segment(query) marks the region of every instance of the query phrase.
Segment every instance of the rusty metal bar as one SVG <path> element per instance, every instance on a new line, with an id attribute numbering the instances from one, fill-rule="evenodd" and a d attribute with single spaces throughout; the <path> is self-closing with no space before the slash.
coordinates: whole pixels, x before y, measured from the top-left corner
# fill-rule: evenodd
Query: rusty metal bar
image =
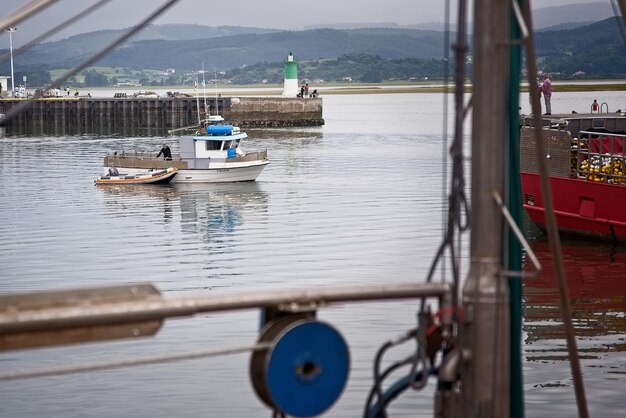
<path id="1" fill-rule="evenodd" d="M 310 290 L 292 290 L 281 292 L 256 292 L 240 294 L 192 297 L 163 298 L 157 289 L 149 284 L 141 284 L 91 289 L 16 295 L 0 296 L 0 350 L 3 336 L 15 333 L 60 330 L 71 328 L 101 326 L 158 321 L 168 318 L 189 316 L 200 313 L 238 310 L 274 306 L 286 311 L 297 309 L 302 306 L 310 306 L 314 308 L 332 303 L 355 302 L 431 297 L 444 298 L 450 291 L 449 285 L 441 283 L 400 283 L 394 284 L 356 286 Z"/>

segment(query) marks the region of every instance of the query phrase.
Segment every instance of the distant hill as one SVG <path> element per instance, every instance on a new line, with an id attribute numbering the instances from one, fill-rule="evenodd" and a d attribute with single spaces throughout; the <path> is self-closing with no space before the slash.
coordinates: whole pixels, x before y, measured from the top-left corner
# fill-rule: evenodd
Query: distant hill
<path id="1" fill-rule="evenodd" d="M 123 34 L 126 30 L 102 30 L 73 36 L 62 40 L 44 43 L 32 48 L 20 56 L 20 62 L 27 64 L 37 64 L 46 63 L 52 68 L 67 68 L 92 55 L 108 45 Z M 168 24 L 164 25 L 150 25 L 130 39 L 122 48 L 133 48 L 136 42 L 151 40 L 173 41 L 204 40 L 228 36 L 234 36 L 244 34 L 266 34 L 280 31 L 271 29 L 224 26 L 213 27 L 191 24 Z"/>
<path id="2" fill-rule="evenodd" d="M 175 68 L 179 71 L 189 71 L 199 68 L 202 62 L 212 67 L 226 70 L 263 62 L 280 62 L 291 51 L 301 60 L 339 57 L 348 54 L 367 54 L 387 59 L 416 58 L 441 58 L 443 48 L 444 24 L 434 22 L 403 26 L 390 22 L 380 23 L 346 24 L 336 23 L 333 28 L 319 28 L 300 31 L 287 31 L 250 27 L 219 26 L 215 27 L 187 24 L 149 25 L 121 48 L 111 53 L 97 64 L 103 66 L 125 67 L 135 69 L 151 68 L 156 69 Z M 45 43 L 33 48 L 19 56 L 18 65 L 35 65 L 41 68 L 70 68 L 100 50 L 122 34 L 124 30 L 104 30 L 74 36 L 58 41 Z M 590 22 L 605 20 L 614 14 L 609 2 L 591 2 L 583 4 L 538 8 L 533 10 L 534 28 L 542 28 L 535 34 L 558 32 L 575 28 L 588 27 Z"/>
<path id="3" fill-rule="evenodd" d="M 560 6 L 540 7 L 541 2 L 534 3 L 533 16 L 533 27 L 537 31 L 569 29 L 586 25 L 609 18 L 614 16 L 613 10 L 608 1 L 602 1 Z M 418 23 L 410 25 L 401 25 L 391 22 L 347 23 L 337 23 L 329 25 L 312 25 L 304 29 L 328 28 L 337 29 L 376 28 L 384 27 L 388 28 L 442 31 L 446 31 L 446 26 L 442 21 L 436 22 L 432 22 Z M 456 27 L 456 21 L 449 24 L 450 30 L 454 31 Z M 472 23 L 468 23 L 467 27 L 471 31 Z"/>
<path id="4" fill-rule="evenodd" d="M 207 69 L 228 73 L 228 78 L 241 83 L 279 82 L 282 78 L 282 62 L 291 51 L 300 63 L 299 75 L 312 79 L 340 80 L 349 76 L 356 81 L 371 80 L 399 80 L 442 77 L 442 63 L 445 34 L 441 31 L 413 29 L 405 27 L 385 28 L 329 29 L 313 29 L 301 31 L 281 31 L 258 28 L 236 27 L 210 27 L 199 25 L 153 25 L 122 47 L 103 58 L 96 66 L 117 68 L 107 76 L 112 80 L 128 78 L 130 74 L 140 74 L 135 78 L 158 82 L 147 70 L 153 70 L 163 82 L 186 82 L 190 79 L 185 74 L 199 69 L 203 63 Z M 570 18 L 565 14 L 552 19 L 553 26 L 535 32 L 536 52 L 540 69 L 554 74 L 559 78 L 571 77 L 576 73 L 589 77 L 613 77 L 626 75 L 626 51 L 619 32 L 616 17 L 588 24 L 582 21 L 558 24 L 559 18 Z M 50 76 L 49 70 L 70 68 L 81 62 L 120 36 L 121 32 L 110 30 L 77 35 L 60 41 L 44 43 L 16 57 L 16 70 L 27 76 L 31 83 L 45 83 Z M 163 81 L 164 69 L 175 69 L 176 76 L 166 75 L 169 81 Z M 9 74 L 9 62 L 0 65 L 0 73 Z M 457 35 L 453 32 L 448 35 L 453 43 Z M 545 8 L 536 12 L 551 11 L 557 9 Z M 586 14 L 585 19 L 594 17 Z"/>
<path id="5" fill-rule="evenodd" d="M 564 23 L 539 29 L 535 29 L 535 33 L 551 31 L 556 31 L 573 29 L 578 28 L 582 26 L 587 26 L 592 24 L 596 22 L 590 21 L 584 22 L 572 22 Z"/>
<path id="6" fill-rule="evenodd" d="M 613 10 L 608 0 L 603 2 L 594 2 L 568 5 L 564 6 L 557 6 L 538 8 L 533 9 L 533 27 L 536 29 L 546 28 L 563 24 L 580 23 L 584 23 L 601 21 L 614 16 Z"/>
<path id="7" fill-rule="evenodd" d="M 574 29 L 536 33 L 535 38 L 536 55 L 540 57 L 543 69 L 553 73 L 557 72 L 566 75 L 570 75 L 578 71 L 582 71 L 589 75 L 609 75 L 626 74 L 626 50 L 618 29 L 619 19 L 614 17 L 590 25 L 579 27 Z"/>
<path id="8" fill-rule="evenodd" d="M 173 39 L 135 40 L 105 57 L 97 64 L 102 66 L 157 69 L 175 68 L 179 71 L 189 71 L 198 69 L 202 62 L 221 71 L 262 62 L 281 62 L 291 51 L 299 59 L 335 58 L 349 53 L 362 53 L 389 59 L 404 58 L 439 58 L 443 47 L 443 38 L 441 32 L 404 29 L 376 28 L 347 30 L 321 29 L 302 31 L 265 32 L 261 31 L 238 34 L 225 35 L 223 30 L 212 32 L 207 27 L 194 27 L 185 33 L 213 33 L 198 39 Z M 85 59 L 99 47 L 108 43 L 118 35 L 113 31 L 99 31 L 41 45 L 20 55 L 20 65 L 46 64 L 50 68 L 68 68 Z M 159 29 L 159 34 L 173 33 L 170 27 L 165 31 Z"/>

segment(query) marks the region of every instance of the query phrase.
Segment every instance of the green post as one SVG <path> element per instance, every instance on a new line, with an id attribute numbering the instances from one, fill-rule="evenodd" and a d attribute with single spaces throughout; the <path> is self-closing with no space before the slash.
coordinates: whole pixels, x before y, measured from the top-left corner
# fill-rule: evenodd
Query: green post
<path id="1" fill-rule="evenodd" d="M 509 115 L 509 161 L 507 206 L 516 224 L 522 226 L 522 216 L 521 187 L 519 161 L 519 140 L 520 136 L 519 123 L 519 102 L 521 62 L 521 45 L 515 41 L 520 40 L 520 33 L 519 26 L 512 11 L 511 35 L 510 36 L 513 44 L 510 50 L 509 101 L 508 99 Z M 510 418 L 524 418 L 524 410 L 523 379 L 521 362 L 522 356 L 522 343 L 521 339 L 522 331 L 522 280 L 518 278 L 509 278 L 510 316 Z M 522 267 L 522 253 L 521 246 L 513 234 L 508 234 L 508 264 L 507 269 L 511 271 L 520 271 Z"/>

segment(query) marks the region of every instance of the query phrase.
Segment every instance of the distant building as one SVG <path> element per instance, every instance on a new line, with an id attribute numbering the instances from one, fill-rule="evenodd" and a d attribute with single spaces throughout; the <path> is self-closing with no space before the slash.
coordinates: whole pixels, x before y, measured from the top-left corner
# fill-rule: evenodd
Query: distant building
<path id="1" fill-rule="evenodd" d="M 2 88 L 1 93 L 2 97 L 6 97 L 8 94 L 8 81 L 10 78 L 10 76 L 0 76 L 0 84 Z"/>
<path id="2" fill-rule="evenodd" d="M 572 75 L 575 77 L 585 76 L 586 74 L 586 72 L 580 70 L 576 72 Z"/>
<path id="3" fill-rule="evenodd" d="M 344 82 L 351 82 L 353 81 L 351 76 L 346 76 L 348 77 L 343 77 L 342 80 Z"/>
<path id="4" fill-rule="evenodd" d="M 175 74 L 175 72 L 176 70 L 172 68 L 168 69 L 166 69 L 165 72 L 167 74 Z"/>

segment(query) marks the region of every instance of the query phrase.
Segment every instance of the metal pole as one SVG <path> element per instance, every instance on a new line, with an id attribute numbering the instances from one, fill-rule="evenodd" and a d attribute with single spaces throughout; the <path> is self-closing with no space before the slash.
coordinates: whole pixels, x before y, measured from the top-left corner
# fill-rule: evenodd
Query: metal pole
<path id="1" fill-rule="evenodd" d="M 508 192 L 507 200 L 511 216 L 515 219 L 513 224 L 522 225 L 521 179 L 519 173 L 520 162 L 519 141 L 520 136 L 519 121 L 519 107 L 520 77 L 522 64 L 521 55 L 521 43 L 514 43 L 510 50 L 510 74 L 508 100 L 509 126 L 508 150 L 507 154 L 509 169 L 507 174 Z M 510 297 L 509 309 L 510 315 L 510 418 L 524 418 L 524 406 L 522 352 L 522 280 L 517 277 L 509 277 L 508 282 Z M 522 271 L 522 249 L 520 245 L 520 240 L 516 239 L 517 234 L 513 228 L 513 232 L 506 235 L 508 249 L 506 269 L 510 271 Z M 521 18 L 521 10 L 518 6 L 518 0 L 512 0 L 513 11 L 511 18 L 511 40 L 518 40 L 522 37 L 527 35 L 528 31 Z M 529 255 L 534 265 L 536 260 L 530 250 Z M 531 0 L 519 0 L 522 2 Z"/>
<path id="2" fill-rule="evenodd" d="M 442 283 L 398 283 L 392 284 L 325 288 L 316 289 L 245 293 L 219 296 L 162 298 L 157 289 L 148 284 L 143 284 L 102 288 L 0 296 L 0 344 L 4 335 L 15 333 L 58 330 L 77 327 L 123 324 L 159 320 L 169 318 L 190 316 L 200 313 L 239 310 L 274 306 L 285 311 L 296 311 L 303 308 L 315 308 L 333 303 L 410 299 L 429 297 L 443 298 L 450 290 L 450 285 Z"/>
<path id="3" fill-rule="evenodd" d="M 475 0 L 474 16 L 473 71 L 472 171 L 471 256 L 470 271 L 463 292 L 466 319 L 461 329 L 461 336 L 466 362 L 462 368 L 463 397 L 466 408 L 466 416 L 498 418 L 509 416 L 510 390 L 509 372 L 510 356 L 508 290 L 506 282 L 501 275 L 503 254 L 503 217 L 493 198 L 494 190 L 504 196 L 505 144 L 508 132 L 507 100 L 509 64 L 509 29 L 510 3 L 498 0 Z"/>
<path id="4" fill-rule="evenodd" d="M 12 33 L 18 29 L 15 27 L 10 27 L 5 31 L 9 32 L 10 44 L 10 52 L 11 74 L 11 93 L 12 91 L 11 97 L 13 97 L 15 92 L 14 69 L 13 52 Z"/>

